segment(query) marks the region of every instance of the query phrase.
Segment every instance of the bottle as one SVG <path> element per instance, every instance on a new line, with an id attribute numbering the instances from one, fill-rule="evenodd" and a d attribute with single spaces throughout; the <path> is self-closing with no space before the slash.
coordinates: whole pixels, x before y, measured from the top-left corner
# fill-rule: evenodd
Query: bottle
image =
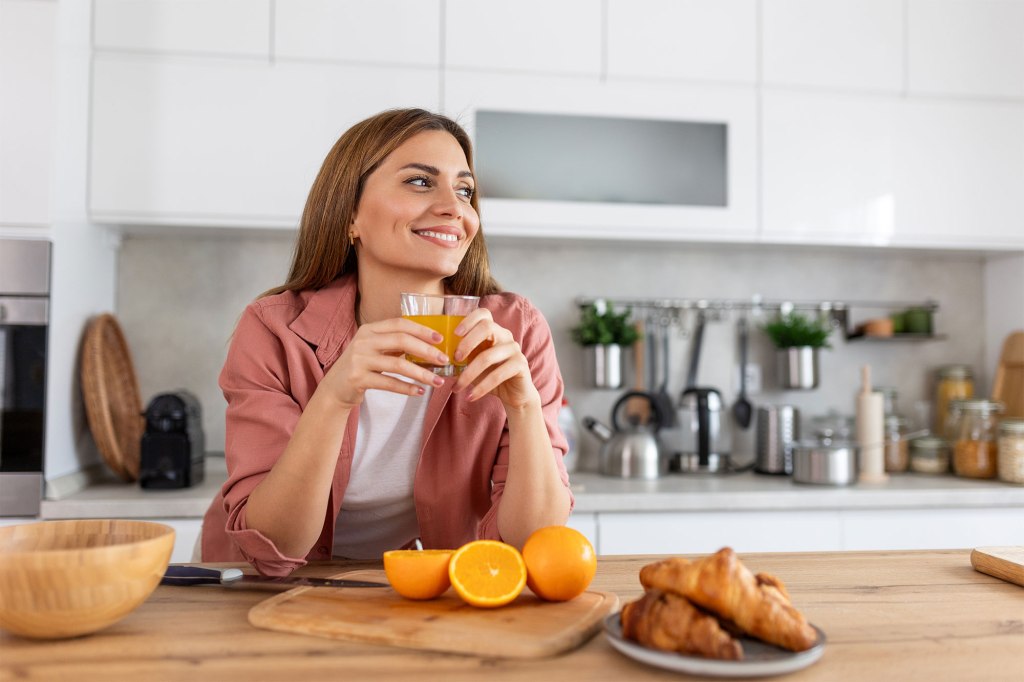
<path id="1" fill-rule="evenodd" d="M 885 472 L 884 447 L 884 398 L 880 392 L 872 391 L 870 377 L 870 367 L 866 365 L 862 367 L 862 387 L 856 401 L 856 431 L 858 444 L 860 448 L 860 482 L 869 483 L 884 483 L 888 478 Z"/>
<path id="2" fill-rule="evenodd" d="M 563 397 L 558 418 L 558 424 L 560 429 L 568 442 L 568 448 L 564 457 L 563 462 L 568 472 L 573 472 L 576 467 L 578 452 L 579 426 L 572 411 L 567 398 Z"/>
<path id="3" fill-rule="evenodd" d="M 949 439 L 955 438 L 955 434 L 950 433 L 948 422 L 950 401 L 969 399 L 974 397 L 973 375 L 970 367 L 965 365 L 949 365 L 938 369 L 938 378 L 936 384 L 935 417 L 935 434 L 940 437 Z"/>

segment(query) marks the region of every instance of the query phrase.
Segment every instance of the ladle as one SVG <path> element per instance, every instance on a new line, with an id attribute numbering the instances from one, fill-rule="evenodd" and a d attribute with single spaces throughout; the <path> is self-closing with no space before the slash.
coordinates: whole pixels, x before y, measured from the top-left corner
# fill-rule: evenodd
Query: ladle
<path id="1" fill-rule="evenodd" d="M 752 412 L 752 406 L 746 395 L 746 373 L 748 342 L 748 336 L 747 321 L 745 317 L 741 317 L 737 323 L 739 334 L 740 356 L 740 388 L 738 397 L 732 408 L 733 415 L 738 425 L 743 429 L 748 428 L 751 422 Z"/>

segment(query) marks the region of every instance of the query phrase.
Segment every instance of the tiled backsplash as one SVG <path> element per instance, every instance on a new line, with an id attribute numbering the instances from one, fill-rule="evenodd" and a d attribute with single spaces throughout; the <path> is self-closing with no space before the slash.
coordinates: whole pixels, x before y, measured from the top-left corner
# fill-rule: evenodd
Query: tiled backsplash
<path id="1" fill-rule="evenodd" d="M 876 384 L 896 387 L 901 411 L 912 417 L 916 403 L 928 399 L 933 368 L 953 362 L 969 363 L 981 377 L 990 376 L 994 368 L 984 367 L 983 261 L 980 255 L 789 247 L 605 242 L 493 240 L 489 243 L 494 274 L 506 289 L 525 295 L 544 313 L 551 325 L 568 395 L 577 417 L 591 415 L 605 421 L 618 392 L 591 390 L 584 386 L 581 356 L 568 333 L 579 317 L 574 300 L 579 295 L 748 299 L 756 293 L 767 299 L 866 301 L 939 301 L 935 330 L 948 338 L 943 341 L 874 343 L 833 338 L 833 350 L 823 352 L 821 388 L 806 392 L 774 390 L 774 354 L 766 337 L 756 329 L 751 332 L 750 360 L 762 366 L 765 390 L 751 399 L 755 403 L 791 403 L 807 417 L 834 409 L 851 414 L 861 364 L 871 364 Z M 181 388 L 192 390 L 202 402 L 208 449 L 223 449 L 225 404 L 216 383 L 232 329 L 245 305 L 262 291 L 284 281 L 294 244 L 291 236 L 240 236 L 182 238 L 130 236 L 123 241 L 119 264 L 117 313 L 124 327 L 136 365 L 144 402 L 159 392 Z M 707 326 L 700 365 L 699 384 L 718 388 L 731 406 L 738 382 L 735 319 Z M 689 351 L 689 335 L 673 335 L 669 392 L 675 397 L 681 392 Z M 739 460 L 750 457 L 753 428 L 733 438 Z M 597 445 L 592 436 L 582 435 L 582 464 L 591 465 Z M 853 320 L 882 312 L 852 308 Z"/>

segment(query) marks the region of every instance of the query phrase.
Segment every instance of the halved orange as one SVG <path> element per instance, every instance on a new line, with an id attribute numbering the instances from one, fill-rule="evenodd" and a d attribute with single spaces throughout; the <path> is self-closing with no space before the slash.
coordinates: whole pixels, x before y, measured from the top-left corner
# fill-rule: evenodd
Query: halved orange
<path id="1" fill-rule="evenodd" d="M 449 577 L 452 585 L 461 598 L 469 604 L 477 607 L 490 608 L 502 606 L 514 600 L 522 591 L 526 584 L 527 572 L 523 557 L 515 547 L 502 542 L 486 540 L 479 540 L 465 544 L 454 553 L 449 564 Z"/>
<path id="2" fill-rule="evenodd" d="M 395 591 L 405 598 L 416 600 L 426 600 L 436 598 L 445 592 L 450 585 L 448 569 L 453 550 L 392 550 L 383 553 L 384 568 L 388 579 Z"/>

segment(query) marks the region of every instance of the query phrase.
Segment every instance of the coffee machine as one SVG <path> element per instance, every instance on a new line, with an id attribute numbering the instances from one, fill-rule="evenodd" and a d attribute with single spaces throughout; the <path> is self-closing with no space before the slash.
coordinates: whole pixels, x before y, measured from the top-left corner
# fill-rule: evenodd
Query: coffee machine
<path id="1" fill-rule="evenodd" d="M 181 390 L 158 395 L 151 400 L 145 411 L 146 429 L 141 441 L 140 484 L 141 488 L 158 489 L 184 488 L 200 483 L 204 476 L 204 436 L 201 423 L 201 406 L 196 397 L 187 391 Z"/>

